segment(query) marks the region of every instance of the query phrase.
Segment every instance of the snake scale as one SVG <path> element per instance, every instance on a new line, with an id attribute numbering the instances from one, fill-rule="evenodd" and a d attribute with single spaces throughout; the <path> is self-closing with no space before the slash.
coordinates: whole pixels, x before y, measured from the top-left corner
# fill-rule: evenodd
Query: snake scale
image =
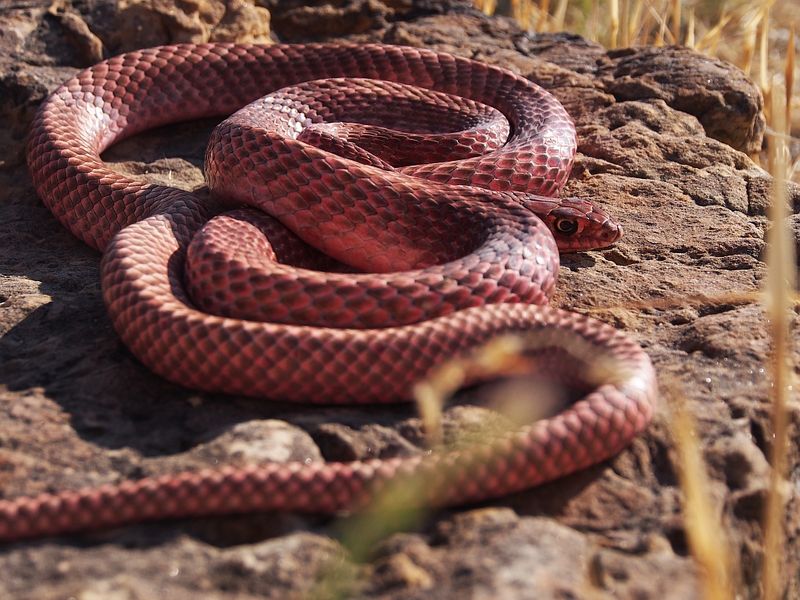
<path id="1" fill-rule="evenodd" d="M 583 394 L 562 412 L 472 447 L 406 457 L 349 462 L 267 464 L 187 473 L 0 501 L 0 540 L 10 540 L 62 534 L 161 518 L 271 510 L 333 513 L 358 509 L 398 476 L 427 477 L 418 501 L 440 505 L 465 504 L 519 491 L 607 459 L 625 447 L 650 421 L 656 397 L 654 370 L 646 354 L 623 333 L 590 318 L 544 306 L 553 292 L 561 252 L 609 246 L 622 230 L 605 212 L 584 200 L 557 197 L 570 172 L 576 148 L 575 129 L 562 105 L 537 85 L 502 68 L 423 49 L 372 44 L 239 45 L 218 43 L 173 45 L 125 53 L 83 71 L 57 89 L 41 106 L 33 123 L 28 148 L 28 164 L 37 192 L 54 215 L 77 237 L 102 252 L 102 289 L 110 320 L 126 345 L 143 364 L 167 379 L 194 389 L 316 403 L 359 403 L 409 400 L 412 385 L 451 357 L 460 356 L 501 334 L 546 335 L 552 342 L 536 351 L 543 371 L 566 379 Z M 114 172 L 99 156 L 109 146 L 140 131 L 176 121 L 232 115 L 215 129 L 207 148 L 205 172 L 210 196 L 158 185 Z M 598 386 L 586 374 L 590 360 L 565 354 L 559 339 L 578 340 L 589 356 L 610 356 L 619 366 L 617 379 Z"/>

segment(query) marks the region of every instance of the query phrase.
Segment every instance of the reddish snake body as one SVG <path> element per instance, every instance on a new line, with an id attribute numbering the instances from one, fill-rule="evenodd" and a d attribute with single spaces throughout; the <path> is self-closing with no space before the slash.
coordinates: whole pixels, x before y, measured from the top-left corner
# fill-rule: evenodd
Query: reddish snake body
<path id="1" fill-rule="evenodd" d="M 409 399 L 412 385 L 450 357 L 459 356 L 501 334 L 542 335 L 551 341 L 536 351 L 542 371 L 566 377 L 586 394 L 560 413 L 474 447 L 411 457 L 338 463 L 289 463 L 227 468 L 0 501 L 0 540 L 61 534 L 160 518 L 270 510 L 330 513 L 359 508 L 399 475 L 427 477 L 419 502 L 440 505 L 469 503 L 522 490 L 612 457 L 649 423 L 656 395 L 654 372 L 643 350 L 619 331 L 589 318 L 544 306 L 555 286 L 559 252 L 607 246 L 621 236 L 621 228 L 588 201 L 555 198 L 569 175 L 576 144 L 574 127 L 561 104 L 535 84 L 504 69 L 434 51 L 392 46 L 335 44 L 280 45 L 186 44 L 125 53 L 79 73 L 45 100 L 33 124 L 27 158 L 36 189 L 53 214 L 80 239 L 103 252 L 102 291 L 114 328 L 140 361 L 165 378 L 196 389 L 318 403 L 390 402 Z M 171 122 L 234 113 L 213 132 L 206 155 L 206 176 L 212 198 L 123 176 L 104 165 L 99 154 L 111 144 L 143 130 Z M 559 339 L 578 341 L 588 355 L 614 359 L 617 378 L 598 387 L 587 374 L 589 360 L 563 352 Z M 251 206 L 222 214 L 221 206 Z"/>

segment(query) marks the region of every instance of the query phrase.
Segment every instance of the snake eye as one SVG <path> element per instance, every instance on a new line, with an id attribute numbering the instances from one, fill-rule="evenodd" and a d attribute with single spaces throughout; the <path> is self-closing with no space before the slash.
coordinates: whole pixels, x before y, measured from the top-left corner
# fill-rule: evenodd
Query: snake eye
<path id="1" fill-rule="evenodd" d="M 578 224 L 576 220 L 569 219 L 565 218 L 561 218 L 555 221 L 555 226 L 556 230 L 561 234 L 568 236 L 574 235 L 578 230 Z"/>

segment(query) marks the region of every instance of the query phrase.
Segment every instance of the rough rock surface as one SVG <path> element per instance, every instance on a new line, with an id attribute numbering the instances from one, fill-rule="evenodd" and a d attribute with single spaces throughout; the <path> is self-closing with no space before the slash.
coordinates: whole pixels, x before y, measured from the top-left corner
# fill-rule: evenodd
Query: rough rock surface
<path id="1" fill-rule="evenodd" d="M 419 451 L 419 426 L 411 408 L 307 408 L 195 393 L 166 383 L 139 365 L 120 343 L 106 316 L 99 289 L 98 255 L 70 236 L 43 207 L 31 187 L 23 159 L 23 138 L 35 107 L 60 81 L 107 54 L 149 44 L 212 39 L 265 40 L 269 8 L 275 37 L 284 42 L 344 38 L 428 46 L 506 66 L 542 84 L 560 98 L 575 120 L 581 147 L 567 193 L 596 199 L 622 222 L 628 235 L 612 249 L 565 257 L 555 303 L 623 327 L 642 342 L 654 360 L 664 390 L 683 394 L 698 420 L 700 442 L 709 466 L 715 508 L 732 537 L 742 597 L 757 597 L 761 552 L 759 521 L 764 503 L 770 438 L 765 320 L 755 296 L 762 280 L 769 177 L 746 157 L 761 147 L 764 124 L 757 89 L 732 67 L 680 49 L 607 51 L 572 35 L 528 36 L 508 20 L 485 18 L 462 1 L 352 0 L 321 2 L 218 0 L 165 1 L 67 0 L 54 4 L 20 0 L 0 15 L 0 305 L 0 494 L 9 497 L 222 464 L 267 460 L 345 460 Z M 668 420 L 663 405 L 649 432 L 613 461 L 554 483 L 483 506 L 435 512 L 407 532 L 391 536 L 351 572 L 352 594 L 383 598 L 699 598 L 697 572 L 688 554 Z M 330 582 L 331 565 L 341 565 L 347 523 L 286 514 L 143 525 L 100 534 L 8 546 L 0 551 L 0 596 L 19 598 L 196 598 L 297 598 L 320 592 L 316 579 Z M 200 187 L 204 144 L 213 122 L 179 125 L 137 136 L 108 151 L 105 157 L 122 171 L 184 188 Z M 793 484 L 785 524 L 788 597 L 800 594 L 797 486 Z M 469 425 L 483 409 L 458 407 L 448 419 Z M 789 465 L 796 478 L 799 456 L 793 447 Z M 794 206 L 800 205 L 800 191 L 790 189 Z"/>

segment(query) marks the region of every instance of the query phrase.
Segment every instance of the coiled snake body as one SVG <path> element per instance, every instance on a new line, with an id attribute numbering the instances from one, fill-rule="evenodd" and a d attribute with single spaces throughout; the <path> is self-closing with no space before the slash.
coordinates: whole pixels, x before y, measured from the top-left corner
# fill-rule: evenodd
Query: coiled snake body
<path id="1" fill-rule="evenodd" d="M 452 505 L 496 497 L 549 480 L 613 456 L 648 424 L 655 396 L 654 374 L 645 353 L 620 332 L 587 317 L 544 307 L 554 287 L 560 250 L 608 246 L 622 230 L 590 202 L 555 198 L 567 178 L 575 150 L 575 131 L 563 107 L 538 86 L 505 70 L 442 53 L 410 48 L 375 45 L 322 44 L 269 46 L 212 44 L 168 46 L 124 54 L 84 71 L 58 89 L 42 106 L 32 127 L 27 158 L 37 191 L 54 215 L 81 240 L 102 251 L 103 296 L 116 331 L 141 362 L 164 377 L 192 388 L 308 402 L 385 402 L 408 399 L 412 385 L 444 361 L 505 333 L 540 333 L 579 340 L 594 355 L 609 355 L 620 365 L 617 381 L 592 389 L 563 412 L 475 448 L 397 459 L 315 464 L 274 464 L 182 474 L 80 491 L 0 501 L 0 539 L 15 539 L 97 528 L 157 518 L 280 509 L 330 513 L 363 505 L 382 485 L 399 475 L 433 475 L 421 501 Z M 215 129 L 207 151 L 206 176 L 213 199 L 123 176 L 104 166 L 99 153 L 122 138 L 165 123 L 231 113 L 252 102 Z M 557 342 L 540 354 L 548 370 L 570 372 L 577 387 L 584 385 L 579 361 L 559 352 Z M 219 203 L 252 207 L 221 214 Z"/>

